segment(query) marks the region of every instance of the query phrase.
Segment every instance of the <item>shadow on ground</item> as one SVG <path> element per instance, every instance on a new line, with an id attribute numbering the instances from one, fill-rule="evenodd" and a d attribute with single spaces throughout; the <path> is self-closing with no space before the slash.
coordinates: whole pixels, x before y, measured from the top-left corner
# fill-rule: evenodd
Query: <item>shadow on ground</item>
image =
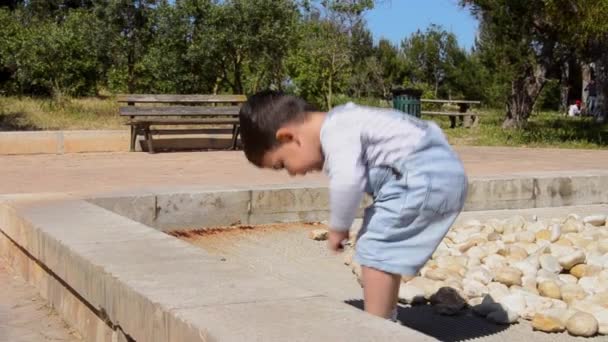
<path id="1" fill-rule="evenodd" d="M 35 126 L 28 123 L 27 122 L 24 114 L 19 112 L 9 113 L 0 113 L 0 131 L 27 131 L 40 130 L 40 128 Z"/>
<path id="2" fill-rule="evenodd" d="M 473 314 L 470 309 L 457 316 L 444 316 L 434 313 L 432 306 L 428 305 L 419 305 L 417 306 L 398 306 L 398 321 L 403 325 L 410 328 L 442 341 L 450 342 L 461 341 L 483 337 L 499 333 L 508 328 L 506 325 L 497 325 L 489 322 L 483 318 Z M 363 300 L 350 300 L 345 303 L 363 310 Z"/>

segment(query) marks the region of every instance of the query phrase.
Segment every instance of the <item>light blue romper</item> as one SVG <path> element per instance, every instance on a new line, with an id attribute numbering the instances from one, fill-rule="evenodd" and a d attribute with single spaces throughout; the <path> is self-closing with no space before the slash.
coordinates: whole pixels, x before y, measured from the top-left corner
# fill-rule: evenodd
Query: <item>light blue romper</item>
<path id="1" fill-rule="evenodd" d="M 365 107 L 350 103 L 330 110 L 321 130 L 321 140 L 325 161 L 324 168 L 330 179 L 331 229 L 346 230 L 350 228 L 364 192 L 370 194 L 374 201 L 365 211 L 362 229 L 359 233 L 356 249 L 355 260 L 362 265 L 394 274 L 414 276 L 429 259 L 463 208 L 467 193 L 468 182 L 462 163 L 437 125 L 394 110 Z"/>

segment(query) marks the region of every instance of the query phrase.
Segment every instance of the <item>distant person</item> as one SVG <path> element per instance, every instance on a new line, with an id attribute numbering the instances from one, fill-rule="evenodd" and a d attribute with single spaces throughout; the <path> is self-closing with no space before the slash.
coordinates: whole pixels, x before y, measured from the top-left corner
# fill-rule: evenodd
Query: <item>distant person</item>
<path id="1" fill-rule="evenodd" d="M 595 79 L 591 79 L 587 86 L 583 89 L 587 92 L 586 109 L 587 115 L 597 116 L 596 104 L 597 98 L 597 87 Z"/>
<path id="2" fill-rule="evenodd" d="M 581 108 L 581 102 L 580 100 L 576 100 L 576 101 L 574 104 L 570 105 L 568 112 L 568 116 L 572 117 L 580 115 L 581 113 L 580 106 Z"/>
<path id="3" fill-rule="evenodd" d="M 402 279 L 412 279 L 430 258 L 463 208 L 468 188 L 467 178 L 462 162 L 450 146 L 440 128 L 432 122 L 424 121 L 396 110 L 362 106 L 351 103 L 322 112 L 300 98 L 275 92 L 262 92 L 252 96 L 242 105 L 239 115 L 244 152 L 248 160 L 258 167 L 285 170 L 291 175 L 303 175 L 309 172 L 325 170 L 329 177 L 330 219 L 329 250 L 342 251 L 365 191 L 375 200 L 365 211 L 363 225 L 358 235 L 355 259 L 362 267 L 362 281 L 365 311 L 374 315 L 395 320 L 399 287 Z"/>

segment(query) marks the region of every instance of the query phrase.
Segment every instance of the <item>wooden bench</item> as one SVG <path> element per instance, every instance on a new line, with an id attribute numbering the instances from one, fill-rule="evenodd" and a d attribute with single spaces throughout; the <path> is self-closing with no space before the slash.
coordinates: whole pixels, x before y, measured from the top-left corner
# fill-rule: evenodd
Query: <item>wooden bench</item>
<path id="1" fill-rule="evenodd" d="M 459 108 L 458 112 L 450 111 L 421 111 L 421 115 L 436 116 L 449 116 L 450 120 L 450 128 L 456 128 L 456 118 L 458 116 L 464 127 L 473 127 L 478 125 L 479 121 L 479 116 L 484 115 L 481 113 L 468 111 L 472 105 L 478 105 L 482 103 L 480 101 L 458 100 L 427 99 L 421 99 L 421 103 L 448 105 L 453 104 L 458 106 Z"/>
<path id="2" fill-rule="evenodd" d="M 246 96 L 242 95 L 120 95 L 116 102 L 128 104 L 119 108 L 120 116 L 128 118 L 127 125 L 131 127 L 130 138 L 130 151 L 134 151 L 138 135 L 143 134 L 149 153 L 155 153 L 152 135 L 173 134 L 193 134 L 216 133 L 227 128 L 216 127 L 220 125 L 231 125 L 232 143 L 231 148 L 236 150 L 239 131 L 239 122 L 238 115 L 241 104 L 246 101 Z M 207 129 L 180 128 L 168 129 L 150 129 L 156 125 L 168 126 L 185 125 L 197 125 L 207 126 Z"/>

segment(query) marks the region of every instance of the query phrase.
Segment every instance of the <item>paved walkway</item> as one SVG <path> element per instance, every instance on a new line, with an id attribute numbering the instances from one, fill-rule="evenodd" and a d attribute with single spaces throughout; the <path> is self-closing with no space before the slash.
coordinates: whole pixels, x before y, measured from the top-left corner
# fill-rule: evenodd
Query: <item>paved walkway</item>
<path id="1" fill-rule="evenodd" d="M 0 156 L 0 193 L 70 192 L 80 194 L 88 194 L 135 189 L 153 188 L 167 186 L 216 186 L 227 185 L 250 186 L 255 185 L 324 182 L 325 176 L 318 174 L 292 178 L 285 173 L 268 170 L 260 170 L 248 164 L 241 151 L 232 152 L 163 153 L 152 155 L 145 153 L 106 153 L 49 155 Z M 458 147 L 457 150 L 464 162 L 470 176 L 509 175 L 545 171 L 572 171 L 594 169 L 608 170 L 608 151 L 474 147 Z"/>
<path id="2" fill-rule="evenodd" d="M 10 272 L 2 258 L 0 258 L 0 341 L 23 342 L 56 341 L 80 341 L 77 334 L 70 329 L 55 312 L 46 305 L 46 301 L 39 296 L 35 288 L 27 283 L 21 278 Z"/>

